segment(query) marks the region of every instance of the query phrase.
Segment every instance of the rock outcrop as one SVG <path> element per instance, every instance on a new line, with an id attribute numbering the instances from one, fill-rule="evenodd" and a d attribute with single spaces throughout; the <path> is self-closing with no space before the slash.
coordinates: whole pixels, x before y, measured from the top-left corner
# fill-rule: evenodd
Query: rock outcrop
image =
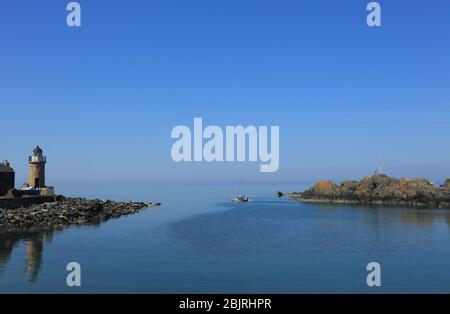
<path id="1" fill-rule="evenodd" d="M 397 205 L 430 208 L 450 208 L 450 179 L 447 179 L 445 183 L 442 187 L 436 186 L 427 179 L 398 179 L 382 175 L 373 175 L 375 176 L 366 177 L 360 181 L 344 181 L 338 185 L 331 181 L 320 181 L 309 189 L 301 193 L 291 193 L 292 198 L 300 201 L 309 202 L 350 203 L 357 204 Z"/>
<path id="2" fill-rule="evenodd" d="M 97 200 L 89 200 L 81 198 L 73 198 L 57 197 L 58 201 L 30 206 L 26 208 L 14 209 L 0 209 L 0 233 L 20 231 L 36 231 L 58 229 L 72 225 L 86 225 L 99 224 L 110 219 L 132 214 L 139 212 L 143 208 L 160 205 L 159 203 L 129 202 L 120 202 Z"/>

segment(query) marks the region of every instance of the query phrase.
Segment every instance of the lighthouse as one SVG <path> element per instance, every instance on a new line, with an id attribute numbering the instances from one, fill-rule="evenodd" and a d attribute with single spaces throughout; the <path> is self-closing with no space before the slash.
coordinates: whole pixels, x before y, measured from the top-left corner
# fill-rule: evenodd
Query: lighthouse
<path id="1" fill-rule="evenodd" d="M 39 188 L 45 188 L 45 170 L 46 158 L 43 154 L 42 150 L 38 145 L 33 151 L 33 155 L 29 157 L 29 178 L 28 183 L 30 187 Z"/>

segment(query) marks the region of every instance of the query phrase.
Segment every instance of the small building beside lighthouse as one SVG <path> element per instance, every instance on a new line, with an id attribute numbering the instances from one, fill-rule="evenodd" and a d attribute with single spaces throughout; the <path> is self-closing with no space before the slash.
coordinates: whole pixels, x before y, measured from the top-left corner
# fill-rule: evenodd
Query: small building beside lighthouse
<path id="1" fill-rule="evenodd" d="M 36 188 L 45 188 L 45 170 L 46 158 L 43 154 L 43 150 L 38 146 L 33 150 L 33 154 L 29 158 L 29 173 L 28 186 Z"/>
<path id="2" fill-rule="evenodd" d="M 9 162 L 5 160 L 1 163 L 0 164 L 0 196 L 1 196 L 5 195 L 8 191 L 9 190 L 14 188 L 15 182 L 15 173 L 13 169 L 10 166 Z"/>

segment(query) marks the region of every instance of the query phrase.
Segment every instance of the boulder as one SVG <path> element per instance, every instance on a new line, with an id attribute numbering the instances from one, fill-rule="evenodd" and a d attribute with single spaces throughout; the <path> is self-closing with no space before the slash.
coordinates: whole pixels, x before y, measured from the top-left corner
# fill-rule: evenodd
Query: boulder
<path id="1" fill-rule="evenodd" d="M 450 188 L 450 178 L 448 179 L 446 179 L 443 187 L 448 188 Z"/>
<path id="2" fill-rule="evenodd" d="M 14 189 L 9 189 L 7 193 L 3 196 L 6 198 L 11 198 L 22 197 L 24 193 L 23 192 L 13 188 Z"/>

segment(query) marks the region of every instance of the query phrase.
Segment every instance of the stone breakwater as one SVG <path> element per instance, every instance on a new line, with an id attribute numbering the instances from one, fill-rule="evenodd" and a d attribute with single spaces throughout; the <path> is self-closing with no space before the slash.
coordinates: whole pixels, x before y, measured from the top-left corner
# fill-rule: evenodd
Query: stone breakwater
<path id="1" fill-rule="evenodd" d="M 360 181 L 345 181 L 338 185 L 331 181 L 322 180 L 317 183 L 312 187 L 304 192 L 291 193 L 290 198 L 303 202 L 333 203 L 350 204 L 382 205 L 430 208 L 445 208 L 450 209 L 450 179 L 446 180 L 445 184 L 441 186 L 437 186 L 426 179 L 398 179 L 382 175 L 374 175 L 363 179 Z"/>
<path id="2" fill-rule="evenodd" d="M 82 198 L 72 198 L 58 197 L 55 202 L 32 205 L 26 208 L 14 209 L 0 209 L 0 233 L 28 231 L 37 231 L 59 229 L 72 225 L 97 225 L 108 220 L 137 213 L 144 208 L 161 205 L 157 203 L 133 202 L 118 202 L 107 200 L 90 200 Z"/>

